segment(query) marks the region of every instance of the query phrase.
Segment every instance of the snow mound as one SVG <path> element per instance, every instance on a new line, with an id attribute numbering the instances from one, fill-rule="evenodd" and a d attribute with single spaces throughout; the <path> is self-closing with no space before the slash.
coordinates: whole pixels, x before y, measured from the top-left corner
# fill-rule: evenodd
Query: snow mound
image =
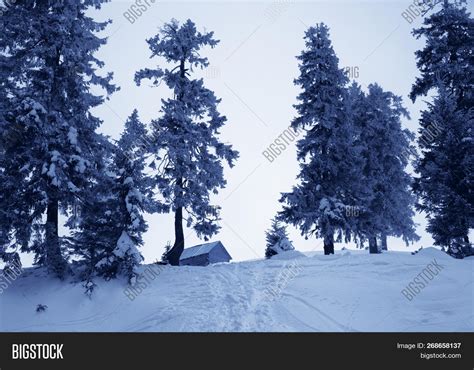
<path id="1" fill-rule="evenodd" d="M 291 242 L 287 237 L 284 237 L 281 239 L 270 248 L 275 254 L 278 254 L 289 251 L 293 251 L 295 249 Z"/>
<path id="2" fill-rule="evenodd" d="M 445 259 L 449 260 L 454 258 L 450 256 L 444 252 L 436 248 L 432 247 L 431 247 L 420 249 L 419 252 L 414 255 L 417 256 L 422 256 L 426 258 L 432 258 L 440 259 Z"/>
<path id="3" fill-rule="evenodd" d="M 294 250 L 290 250 L 288 251 L 281 251 L 277 254 L 271 257 L 271 260 L 289 260 L 305 257 L 307 256 L 298 251 Z"/>

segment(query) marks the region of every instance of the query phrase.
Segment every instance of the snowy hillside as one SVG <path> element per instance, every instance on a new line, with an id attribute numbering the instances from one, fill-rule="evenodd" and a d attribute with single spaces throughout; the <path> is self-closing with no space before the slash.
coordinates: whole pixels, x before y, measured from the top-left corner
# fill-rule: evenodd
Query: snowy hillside
<path id="1" fill-rule="evenodd" d="M 318 254 L 307 256 L 292 251 L 271 260 L 260 260 L 203 267 L 176 267 L 149 265 L 141 267 L 149 281 L 141 293 L 129 299 L 124 292 L 127 287 L 122 279 L 109 282 L 98 281 L 92 299 L 86 298 L 82 284 L 71 281 L 63 282 L 46 277 L 43 270 L 27 269 L 0 297 L 0 331 L 7 331 L 403 331 L 473 331 L 473 289 L 474 257 L 456 260 L 435 249 L 428 248 L 415 255 L 401 252 L 390 252 L 379 255 L 369 255 L 367 251 L 341 251 L 331 257 Z M 400 292 L 434 259 L 443 269 L 416 297 L 409 301 Z M 35 312 L 38 304 L 47 305 L 45 312 Z"/>

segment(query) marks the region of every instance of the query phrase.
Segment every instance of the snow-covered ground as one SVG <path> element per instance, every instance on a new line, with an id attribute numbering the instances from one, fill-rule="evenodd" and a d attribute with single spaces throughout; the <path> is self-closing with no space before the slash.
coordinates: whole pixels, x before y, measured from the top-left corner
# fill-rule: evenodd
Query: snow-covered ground
<path id="1" fill-rule="evenodd" d="M 474 331 L 473 316 L 473 296 L 474 258 L 456 260 L 433 248 L 428 248 L 415 255 L 403 252 L 390 252 L 379 255 L 369 255 L 367 251 L 339 251 L 335 256 L 325 256 L 320 254 L 306 255 L 290 252 L 271 260 L 259 260 L 202 267 L 176 267 L 148 265 L 142 267 L 147 287 L 131 301 L 123 292 L 127 287 L 123 279 L 109 282 L 97 281 L 97 287 L 91 299 L 85 297 L 83 285 L 72 281 L 62 282 L 48 278 L 41 269 L 29 269 L 0 295 L 0 331 L 265 331 Z M 410 302 L 400 292 L 434 259 L 443 267 L 440 273 Z M 47 311 L 36 313 L 37 304 L 47 305 Z"/>

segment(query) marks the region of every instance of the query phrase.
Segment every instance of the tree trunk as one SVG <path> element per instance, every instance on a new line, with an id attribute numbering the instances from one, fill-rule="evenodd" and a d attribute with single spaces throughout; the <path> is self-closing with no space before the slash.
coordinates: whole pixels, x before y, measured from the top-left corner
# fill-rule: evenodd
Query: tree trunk
<path id="1" fill-rule="evenodd" d="M 61 278 L 63 278 L 66 271 L 67 265 L 66 261 L 63 257 L 61 251 L 59 237 L 59 198 L 56 190 L 48 190 L 48 197 L 45 239 L 46 246 L 45 251 L 46 256 L 45 261 L 47 270 Z M 61 50 L 57 47 L 54 54 L 47 58 L 46 61 L 47 66 L 52 69 L 53 76 L 52 84 L 48 96 L 49 96 L 48 111 L 52 111 L 57 109 L 58 102 L 60 99 L 59 87 L 60 79 L 58 75 L 58 71 L 60 66 L 61 54 Z M 55 149 L 49 144 L 48 149 L 50 150 Z"/>
<path id="2" fill-rule="evenodd" d="M 324 254 L 327 255 L 334 254 L 334 241 L 333 234 L 332 234 L 324 237 Z"/>
<path id="3" fill-rule="evenodd" d="M 175 233 L 175 242 L 173 246 L 169 251 L 166 256 L 168 263 L 174 266 L 179 266 L 180 257 L 184 249 L 184 241 L 183 218 L 183 208 L 180 206 L 175 209 L 175 219 L 174 223 Z M 186 77 L 185 59 L 180 60 L 180 77 L 183 81 Z M 176 182 L 176 186 L 180 189 L 176 195 L 176 198 L 180 199 L 182 195 L 183 178 L 178 178 Z M 177 95 L 177 100 L 182 102 L 184 95 L 184 91 L 180 90 Z"/>
<path id="4" fill-rule="evenodd" d="M 169 263 L 174 266 L 179 266 L 180 257 L 184 249 L 184 241 L 183 218 L 183 207 L 178 207 L 175 212 L 175 219 L 174 223 L 175 233 L 175 242 L 173 246 L 170 250 L 167 255 L 167 259 Z M 178 179 L 177 183 L 176 183 L 178 187 L 181 187 L 183 183 L 183 179 Z"/>
<path id="5" fill-rule="evenodd" d="M 387 235 L 384 233 L 382 233 L 381 238 L 381 247 L 382 251 L 386 251 L 388 250 L 387 243 Z"/>
<path id="6" fill-rule="evenodd" d="M 184 249 L 184 241 L 183 220 L 183 216 L 182 218 L 183 212 L 182 207 L 176 208 L 175 217 L 175 242 L 173 246 L 170 250 L 167 256 L 168 263 L 174 266 L 179 266 L 180 257 Z"/>
<path id="7" fill-rule="evenodd" d="M 59 203 L 57 197 L 51 197 L 48 201 L 46 227 L 46 265 L 49 271 L 61 278 L 65 275 L 66 263 L 61 253 L 58 230 L 59 208 Z"/>
<path id="8" fill-rule="evenodd" d="M 372 254 L 378 254 L 379 252 L 377 245 L 377 242 L 376 237 L 370 237 L 369 240 L 369 253 Z"/>

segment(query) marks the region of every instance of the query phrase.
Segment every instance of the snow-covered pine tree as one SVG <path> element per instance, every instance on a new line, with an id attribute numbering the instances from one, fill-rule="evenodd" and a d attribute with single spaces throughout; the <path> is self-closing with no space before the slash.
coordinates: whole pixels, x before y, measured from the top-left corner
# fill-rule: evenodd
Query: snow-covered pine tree
<path id="1" fill-rule="evenodd" d="M 156 156 L 156 184 L 166 203 L 174 214 L 175 242 L 168 254 L 170 264 L 179 266 L 179 259 L 184 247 L 183 219 L 187 221 L 187 227 L 193 227 L 199 237 L 203 236 L 206 240 L 218 231 L 219 206 L 211 205 L 209 197 L 227 184 L 223 174 L 222 161 L 226 161 L 231 168 L 238 156 L 238 152 L 232 149 L 231 145 L 222 143 L 218 137 L 220 128 L 226 123 L 226 117 L 221 115 L 216 108 L 220 101 L 213 92 L 204 87 L 203 79 L 192 79 L 191 74 L 194 68 L 204 68 L 208 66 L 208 59 L 200 54 L 203 47 L 207 46 L 214 47 L 219 42 L 213 38 L 213 32 L 205 33 L 198 32 L 194 23 L 190 19 L 181 25 L 175 19 L 164 25 L 157 35 L 147 40 L 153 57 L 161 57 L 174 67 L 170 69 L 164 69 L 158 66 L 154 69 L 144 69 L 137 72 L 134 78 L 139 86 L 142 79 L 151 79 L 156 86 L 163 81 L 173 93 L 173 97 L 162 101 L 161 117 L 152 121 L 151 150 Z"/>
<path id="2" fill-rule="evenodd" d="M 411 192 L 411 177 L 405 171 L 408 164 L 408 158 L 404 155 L 410 148 L 413 134 L 401 126 L 401 116 L 409 117 L 407 110 L 403 107 L 401 98 L 390 92 L 386 92 L 377 84 L 369 85 L 367 95 L 354 83 L 349 90 L 349 95 L 353 106 L 354 122 L 357 127 L 359 144 L 363 147 L 362 156 L 364 160 L 362 175 L 360 180 L 363 184 L 364 193 L 359 196 L 364 206 L 356 220 L 357 228 L 356 234 L 360 237 L 361 241 L 368 240 L 370 253 L 378 253 L 377 238 L 381 238 L 382 250 L 386 244 L 386 239 L 389 235 L 403 238 L 406 243 L 418 239 L 413 220 L 415 199 Z"/>
<path id="3" fill-rule="evenodd" d="M 284 250 L 293 250 L 294 248 L 289 240 L 287 231 L 286 226 L 279 221 L 277 217 L 272 219 L 272 223 L 270 229 L 266 231 L 266 242 L 265 257 L 269 258 L 275 255 Z"/>
<path id="4" fill-rule="evenodd" d="M 11 192 L 17 188 L 14 185 L 16 179 L 13 178 L 12 174 L 8 172 L 6 168 L 11 157 L 8 151 L 8 143 L 15 141 L 10 136 L 15 132 L 7 129 L 6 113 L 12 109 L 11 102 L 8 98 L 8 90 L 11 84 L 11 80 L 9 80 L 8 59 L 6 55 L 0 52 L 0 183 L 2 187 L 0 194 L 0 260 L 9 265 L 15 256 L 18 256 L 18 252 L 15 248 L 13 233 L 12 216 L 15 216 L 9 212 L 8 202 L 16 196 Z M 4 40 L 0 35 L 0 49 L 4 49 Z"/>
<path id="5" fill-rule="evenodd" d="M 420 121 L 420 135 L 418 141 L 422 154 L 414 167 L 418 176 L 415 180 L 414 189 L 421 201 L 418 208 L 428 214 L 428 231 L 432 233 L 436 245 L 446 247 L 449 253 L 460 257 L 473 252 L 468 235 L 470 229 L 474 228 L 474 201 L 473 188 L 474 174 L 472 170 L 474 162 L 473 138 L 474 74 L 474 21 L 466 8 L 466 1 L 452 1 L 444 0 L 438 11 L 425 18 L 423 26 L 413 31 L 416 38 L 426 38 L 426 43 L 423 49 L 416 52 L 417 64 L 421 74 L 414 83 L 410 96 L 413 101 L 431 91 L 435 91 L 435 99 L 422 114 Z"/>
<path id="6" fill-rule="evenodd" d="M 146 159 L 149 154 L 141 144 L 147 137 L 148 133 L 146 127 L 139 119 L 137 109 L 132 114 L 125 123 L 125 129 L 120 138 L 115 156 L 115 165 L 118 176 L 119 211 L 121 216 L 121 234 L 113 251 L 113 259 L 112 272 L 122 273 L 128 276 L 132 283 L 136 275 L 136 268 L 143 259 L 138 249 L 143 245 L 142 235 L 147 231 L 148 227 L 143 215 L 144 212 L 154 212 L 159 210 L 159 204 L 152 200 L 153 196 L 152 192 L 153 184 L 152 178 L 145 173 Z"/>
<path id="7" fill-rule="evenodd" d="M 139 120 L 138 113 L 135 109 L 125 123 L 125 128 L 116 147 L 104 150 L 104 155 L 109 154 L 108 166 L 103 175 L 90 190 L 92 195 L 87 199 L 80 218 L 79 231 L 75 233 L 76 245 L 75 254 L 82 256 L 87 267 L 85 271 L 85 280 L 89 280 L 95 274 L 108 278 L 113 278 L 120 274 L 125 275 L 132 283 L 136 273 L 136 268 L 143 259 L 139 251 L 143 243 L 142 235 L 147 229 L 147 225 L 143 217 L 143 211 L 155 211 L 158 205 L 151 201 L 152 197 L 152 179 L 145 173 L 146 158 L 148 154 L 140 144 L 147 135 L 146 126 Z"/>
<path id="8" fill-rule="evenodd" d="M 0 202 L 1 258 L 8 264 L 12 258 L 16 258 L 19 252 L 27 252 L 32 248 L 36 249 L 35 263 L 44 264 L 46 259 L 46 254 L 42 243 L 43 215 L 46 204 L 43 191 L 39 185 L 38 177 L 28 176 L 31 168 L 42 167 L 41 157 L 36 157 L 38 148 L 32 145 L 37 138 L 41 136 L 41 129 L 46 117 L 44 108 L 29 97 L 22 100 L 10 98 L 3 102 L 9 106 L 0 122 L 0 177 L 2 188 L 0 195 Z"/>
<path id="9" fill-rule="evenodd" d="M 95 130 L 102 122 L 90 113 L 90 109 L 101 104 L 105 98 L 92 92 L 93 87 L 103 88 L 108 95 L 117 89 L 111 84 L 112 74 L 102 77 L 96 72 L 104 64 L 93 55 L 107 41 L 94 33 L 104 29 L 109 22 L 96 22 L 85 13 L 92 7 L 99 9 L 105 0 L 62 1 L 44 0 L 5 2 L 2 7 L 0 38 L 0 53 L 2 57 L 2 95 L 8 99 L 7 110 L 3 109 L 0 131 L 3 143 L 13 155 L 3 156 L 1 166 L 4 178 L 10 183 L 2 184 L 2 189 L 16 188 L 10 199 L 2 198 L 0 208 L 8 210 L 10 217 L 0 219 L 2 233 L 10 236 L 2 240 L 34 251 L 36 261 L 58 276 L 65 275 L 66 263 L 59 235 L 59 211 L 69 215 L 72 208 L 77 207 L 78 198 L 96 172 L 101 159 L 97 154 L 101 140 Z"/>
<path id="10" fill-rule="evenodd" d="M 322 23 L 308 29 L 305 34 L 306 49 L 297 58 L 300 62 L 300 75 L 294 82 L 303 90 L 297 97 L 298 102 L 295 106 L 298 115 L 291 124 L 294 129 L 305 129 L 305 136 L 297 142 L 298 159 L 300 163 L 299 184 L 294 187 L 291 192 L 282 194 L 283 210 L 278 214 L 281 220 L 300 228 L 302 235 L 308 236 L 313 234 L 324 239 L 324 254 L 334 254 L 334 241 L 341 241 L 343 233 L 347 240 L 350 236 L 350 221 L 346 214 L 346 207 L 357 205 L 355 186 L 357 186 L 359 162 L 358 148 L 355 144 L 353 128 L 347 106 L 346 91 L 347 78 L 343 70 L 339 68 L 337 58 L 331 44 L 328 27 Z"/>
<path id="11" fill-rule="evenodd" d="M 474 113 L 472 109 L 468 110 L 459 109 L 454 95 L 450 94 L 445 88 L 440 86 L 438 95 L 423 114 L 420 120 L 420 137 L 418 141 L 422 151 L 422 157 L 416 162 L 415 171 L 419 176 L 415 179 L 414 190 L 420 197 L 419 209 L 427 213 L 428 217 L 428 224 L 427 231 L 431 233 L 435 244 L 446 248 L 448 253 L 457 257 L 463 257 L 472 253 L 468 236 L 474 214 L 472 187 L 474 162 L 474 149 L 472 133 L 474 126 Z M 428 141 L 426 131 L 431 131 Z M 435 126 L 437 131 L 432 131 Z"/>
<path id="12" fill-rule="evenodd" d="M 126 212 L 121 206 L 119 198 L 120 196 L 118 180 L 118 174 L 114 172 L 113 159 L 114 145 L 104 137 L 102 145 L 102 153 L 104 166 L 102 170 L 102 176 L 96 176 L 89 186 L 81 192 L 81 204 L 75 215 L 68 220 L 72 230 L 72 237 L 67 238 L 70 242 L 68 246 L 73 253 L 80 258 L 77 264 L 80 268 L 76 271 L 84 282 L 87 295 L 91 295 L 95 286 L 93 279 L 96 275 L 101 275 L 108 279 L 115 276 L 116 268 L 113 251 L 121 234 L 122 221 Z"/>
<path id="13" fill-rule="evenodd" d="M 474 67 L 472 51 L 474 47 L 474 20 L 466 8 L 466 0 L 443 0 L 438 11 L 425 18 L 422 27 L 414 30 L 413 34 L 417 39 L 425 38 L 426 42 L 424 48 L 415 52 L 418 67 L 422 76 L 417 77 L 410 93 L 410 98 L 414 101 L 421 96 L 426 96 L 431 90 L 437 89 L 442 83 L 450 94 L 454 94 L 459 109 L 470 109 L 473 105 Z"/>

